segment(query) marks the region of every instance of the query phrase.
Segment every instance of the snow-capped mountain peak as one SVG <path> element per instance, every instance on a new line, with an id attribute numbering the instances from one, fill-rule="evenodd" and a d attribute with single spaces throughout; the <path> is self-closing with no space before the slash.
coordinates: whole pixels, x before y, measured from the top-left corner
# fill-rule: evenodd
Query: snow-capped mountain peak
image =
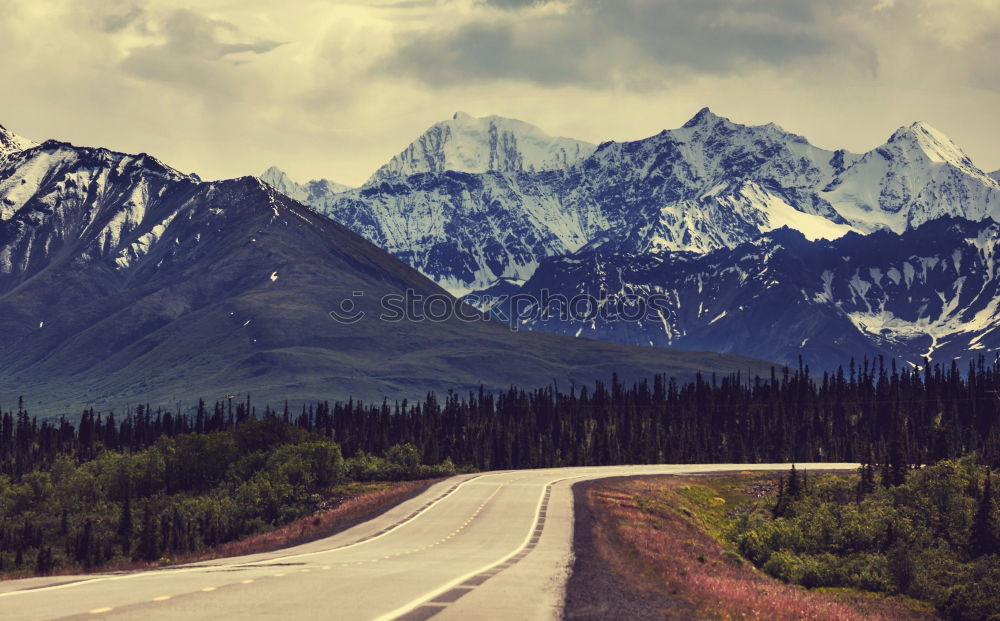
<path id="1" fill-rule="evenodd" d="M 703 107 L 689 120 L 681 128 L 674 130 L 665 130 L 661 135 L 668 135 L 688 141 L 703 141 L 712 139 L 716 133 L 723 138 L 737 134 L 755 139 L 765 139 L 807 144 L 809 143 L 804 137 L 790 132 L 773 122 L 761 125 L 745 125 L 737 123 L 726 117 L 717 114 L 707 107 Z"/>
<path id="2" fill-rule="evenodd" d="M 739 245 L 785 225 L 802 232 L 810 239 L 836 239 L 850 231 L 864 233 L 885 229 L 900 233 L 945 215 L 973 220 L 1000 219 L 1000 182 L 980 171 L 948 137 L 923 122 L 905 126 L 879 147 L 862 154 L 824 149 L 776 124 L 743 125 L 705 107 L 682 126 L 639 140 L 588 145 L 574 164 L 563 148 L 566 139 L 552 138 L 530 124 L 495 116 L 479 118 L 460 112 L 435 125 L 380 170 L 363 187 L 328 200 L 304 201 L 405 261 L 457 295 L 490 287 L 498 279 L 529 279 L 544 258 L 574 252 L 597 240 L 610 252 L 657 257 L 676 252 L 704 253 Z M 562 157 L 553 163 L 552 152 Z"/>
<path id="3" fill-rule="evenodd" d="M 34 142 L 17 135 L 0 125 L 0 160 L 11 153 L 18 152 L 36 145 Z"/>
<path id="4" fill-rule="evenodd" d="M 996 170 L 996 171 L 989 173 L 989 176 L 995 180 L 999 183 L 1000 183 L 1000 170 Z"/>
<path id="5" fill-rule="evenodd" d="M 352 189 L 352 187 L 325 179 L 311 180 L 305 183 L 296 182 L 286 173 L 275 166 L 271 166 L 258 177 L 262 182 L 283 194 L 292 198 L 301 203 L 307 204 L 319 209 L 328 203 L 333 196 Z"/>
<path id="6" fill-rule="evenodd" d="M 849 165 L 820 195 L 848 222 L 860 230 L 869 231 L 886 228 L 898 233 L 943 216 L 961 217 L 977 221 L 996 214 L 996 207 L 1000 202 L 1000 184 L 973 164 L 969 157 L 947 136 L 927 123 L 917 122 L 895 131 L 886 143 L 866 153 Z"/>
<path id="7" fill-rule="evenodd" d="M 689 120 L 681 128 L 689 128 L 701 126 L 708 126 L 716 123 L 720 121 L 729 121 L 724 117 L 720 116 L 711 111 L 709 107 L 703 107 Z"/>
<path id="8" fill-rule="evenodd" d="M 493 171 L 507 173 L 532 172 L 566 168 L 590 156 L 596 148 L 593 144 L 568 138 L 550 136 L 537 127 L 522 121 L 497 116 L 475 117 L 463 112 L 457 112 L 449 119 L 435 124 L 375 173 L 369 181 L 369 185 L 422 173 L 437 173 L 452 171 L 480 174 Z"/>
<path id="9" fill-rule="evenodd" d="M 909 155 L 923 154 L 931 163 L 950 163 L 964 170 L 976 168 L 969 158 L 948 136 L 925 122 L 919 121 L 908 126 L 899 128 L 890 138 L 887 145 L 892 145 L 904 150 Z"/>

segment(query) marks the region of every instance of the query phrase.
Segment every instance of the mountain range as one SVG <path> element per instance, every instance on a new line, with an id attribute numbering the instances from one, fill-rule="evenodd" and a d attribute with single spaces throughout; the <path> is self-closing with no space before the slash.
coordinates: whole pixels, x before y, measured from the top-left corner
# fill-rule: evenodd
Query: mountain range
<path id="1" fill-rule="evenodd" d="M 22 394 L 34 414 L 78 414 L 82 407 L 111 408 L 147 402 L 155 406 L 252 393 L 258 403 L 326 399 L 420 397 L 430 390 L 498 389 L 561 382 L 591 382 L 617 372 L 625 379 L 663 372 L 683 378 L 698 372 L 766 371 L 768 364 L 748 358 L 626 346 L 543 334 L 513 333 L 502 323 L 483 319 L 380 321 L 385 295 L 433 296 L 440 302 L 455 301 L 429 279 L 342 226 L 252 177 L 210 182 L 179 172 L 147 154 L 132 155 L 49 140 L 36 145 L 5 130 L 0 133 L 0 332 L 0 397 L 8 402 Z M 366 316 L 355 323 L 337 322 L 329 315 L 347 300 Z"/>
<path id="2" fill-rule="evenodd" d="M 811 238 L 835 238 L 851 230 L 866 233 L 885 228 L 900 233 L 929 220 L 948 215 L 976 220 L 1000 213 L 1000 183 L 977 168 L 951 140 L 925 123 L 914 123 L 893 133 L 886 143 L 864 154 L 824 150 L 776 125 L 745 126 L 716 115 L 706 108 L 681 127 L 635 142 L 603 143 L 587 156 L 552 168 L 536 149 L 519 156 L 508 154 L 502 161 L 532 162 L 518 167 L 483 168 L 483 162 L 497 162 L 489 132 L 480 128 L 497 123 L 495 116 L 482 119 L 468 133 L 444 132 L 447 124 L 435 125 L 359 188 L 307 202 L 459 295 L 492 286 L 499 278 L 523 283 L 545 257 L 569 254 L 599 239 L 623 253 L 704 252 L 736 246 L 787 224 Z M 461 144 L 450 149 L 436 149 L 432 164 L 403 166 L 400 162 L 426 162 L 413 153 L 426 153 L 443 132 L 453 137 L 444 145 Z M 544 136 L 538 129 L 511 121 L 512 135 Z M 409 170 L 408 176 L 385 171 Z M 510 144 L 527 142 L 512 138 Z"/>
<path id="3" fill-rule="evenodd" d="M 944 217 L 898 235 L 884 230 L 864 236 L 853 232 L 833 241 L 809 239 L 786 226 L 732 249 L 724 248 L 704 254 L 621 255 L 596 245 L 568 256 L 548 258 L 512 298 L 500 296 L 491 312 L 523 328 L 631 344 L 729 352 L 791 363 L 801 360 L 815 370 L 831 370 L 847 364 L 849 356 L 879 356 L 922 367 L 925 358 L 946 362 L 1000 352 L 1000 226 L 990 218 L 980 222 Z M 577 302 L 574 313 L 565 310 L 575 299 L 593 302 Z M 597 313 L 597 306 L 614 312 Z"/>
<path id="4" fill-rule="evenodd" d="M 753 290 L 750 265 L 740 260 L 751 255 L 776 283 L 767 290 L 775 295 L 791 282 L 799 283 L 795 297 L 816 298 L 825 273 L 852 282 L 842 271 L 851 265 L 861 274 L 902 272 L 934 254 L 916 245 L 917 232 L 1000 220 L 1000 185 L 997 173 L 985 174 L 945 135 L 922 121 L 898 128 L 885 143 L 865 153 L 822 149 L 774 124 L 751 126 L 737 124 L 704 108 L 681 127 L 633 142 L 606 142 L 558 165 L 537 149 L 498 157 L 489 129 L 498 123 L 497 117 L 474 120 L 462 115 L 431 128 L 361 186 L 308 203 L 417 269 L 448 290 L 488 308 L 500 294 L 589 293 L 602 303 L 616 304 L 623 295 L 672 292 L 686 311 L 670 308 L 665 319 L 644 325 L 561 322 L 555 319 L 525 321 L 521 327 L 633 344 L 673 346 L 742 353 L 790 364 L 801 355 L 818 367 L 829 368 L 853 356 L 887 354 L 916 363 L 927 353 L 937 360 L 961 354 L 962 345 L 988 347 L 989 338 L 977 340 L 990 288 L 981 278 L 987 258 L 962 260 L 948 282 L 932 277 L 919 293 L 858 276 L 883 298 L 856 309 L 859 297 L 838 298 L 834 280 L 826 311 L 788 332 L 768 321 L 778 301 Z M 844 243 L 861 248 L 891 241 L 899 247 L 895 265 L 831 264 L 827 255 Z M 509 145 L 527 143 L 520 135 L 545 136 L 539 129 L 508 119 Z M 950 255 L 971 252 L 968 245 L 950 237 L 951 248 L 936 246 L 938 266 Z M 801 234 L 791 249 L 779 243 L 771 254 L 764 243 L 781 237 L 784 226 Z M 686 278 L 715 283 L 713 295 L 685 288 Z M 742 320 L 733 319 L 749 307 L 759 310 L 758 323 Z M 769 261 L 785 256 L 788 271 L 779 275 Z M 957 297 L 957 305 L 943 314 L 940 299 Z M 823 256 L 823 260 L 789 259 L 795 254 Z M 495 307 L 498 318 L 508 318 L 511 308 Z M 708 307 L 719 309 L 702 326 Z M 966 300 L 975 281 L 979 297 Z M 725 310 L 729 319 L 710 321 Z M 819 312 L 814 301 L 803 312 Z"/>

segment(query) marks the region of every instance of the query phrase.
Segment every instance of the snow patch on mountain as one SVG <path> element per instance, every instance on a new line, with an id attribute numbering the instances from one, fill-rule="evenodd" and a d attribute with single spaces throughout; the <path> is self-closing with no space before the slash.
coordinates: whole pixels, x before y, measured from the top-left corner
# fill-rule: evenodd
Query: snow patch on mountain
<path id="1" fill-rule="evenodd" d="M 12 132 L 0 124 L 0 160 L 13 153 L 25 150 L 35 145 L 35 143 Z"/>
<path id="2" fill-rule="evenodd" d="M 846 224 L 840 224 L 823 217 L 798 210 L 779 196 L 769 193 L 755 183 L 747 182 L 739 185 L 738 190 L 730 194 L 718 196 L 717 199 L 721 206 L 726 207 L 737 213 L 741 213 L 749 220 L 756 224 L 760 232 L 767 232 L 783 227 L 787 227 L 800 232 L 809 240 L 824 239 L 836 239 L 855 229 Z M 746 240 L 738 239 L 724 245 L 732 247 Z M 759 217 L 755 217 L 749 212 L 755 208 L 759 213 Z"/>
<path id="3" fill-rule="evenodd" d="M 793 364 L 800 355 L 814 368 L 833 369 L 852 357 L 883 355 L 921 366 L 925 357 L 945 362 L 1000 350 L 1000 223 L 944 218 L 899 235 L 885 231 L 865 236 L 852 233 L 832 241 L 808 241 L 799 233 L 782 228 L 733 249 L 721 249 L 700 256 L 674 252 L 655 257 L 582 250 L 571 256 L 547 258 L 518 293 L 540 299 L 544 290 L 548 299 L 590 293 L 602 308 L 634 307 L 638 299 L 655 312 L 635 322 L 605 315 L 565 318 L 556 313 L 530 313 L 517 319 L 522 328 L 641 345 L 668 346 L 743 354 Z M 490 310 L 499 318 L 518 314 L 514 309 L 494 304 Z"/>
<path id="4" fill-rule="evenodd" d="M 368 185 L 421 173 L 437 173 L 448 171 L 483 173 L 492 171 L 509 173 L 530 172 L 564 169 L 591 155 L 597 147 L 593 144 L 568 138 L 550 136 L 537 127 L 522 121 L 495 116 L 476 118 L 458 111 L 452 118 L 435 124 L 406 148 L 378 170 L 368 181 Z"/>
<path id="5" fill-rule="evenodd" d="M 176 210 L 160 222 L 156 224 L 147 232 L 138 237 L 134 242 L 121 250 L 116 258 L 116 265 L 120 268 L 127 268 L 136 260 L 147 254 L 152 246 L 163 237 L 164 233 L 171 223 L 177 214 Z"/>

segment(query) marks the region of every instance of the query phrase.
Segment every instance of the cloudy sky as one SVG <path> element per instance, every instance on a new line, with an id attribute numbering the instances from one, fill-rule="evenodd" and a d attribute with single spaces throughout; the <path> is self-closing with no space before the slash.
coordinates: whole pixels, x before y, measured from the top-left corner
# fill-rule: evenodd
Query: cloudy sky
<path id="1" fill-rule="evenodd" d="M 356 185 L 430 125 L 460 109 L 476 116 L 499 114 L 535 123 L 550 133 L 593 141 L 638 139 L 680 125 L 705 105 L 737 122 L 758 124 L 773 121 L 823 147 L 865 151 L 884 141 L 898 126 L 923 119 L 950 135 L 984 170 L 1000 169 L 1000 0 L 323 0 L 280 3 L 269 0 L 0 0 L 0 124 L 31 139 L 55 138 L 131 152 L 148 151 L 180 169 L 211 179 L 258 173 L 274 163 L 299 179 L 325 177 Z"/>

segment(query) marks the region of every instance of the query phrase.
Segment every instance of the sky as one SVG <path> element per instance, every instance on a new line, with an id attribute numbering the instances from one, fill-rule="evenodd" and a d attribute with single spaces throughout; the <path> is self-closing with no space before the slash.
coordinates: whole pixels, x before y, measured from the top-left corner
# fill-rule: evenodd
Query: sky
<path id="1" fill-rule="evenodd" d="M 460 110 L 476 116 L 495 114 L 534 123 L 549 133 L 595 142 L 639 139 L 682 124 L 704 106 L 739 123 L 776 123 L 822 147 L 866 151 L 884 142 L 897 127 L 922 119 L 946 133 L 985 171 L 1000 167 L 1000 0 L 309 0 L 281 3 L 270 0 L 0 0 L 0 125 L 33 140 L 56 138 L 76 144 L 150 153 L 178 169 L 212 179 L 258 174 L 275 164 L 296 179 L 326 178 L 356 186 L 434 123 Z"/>

